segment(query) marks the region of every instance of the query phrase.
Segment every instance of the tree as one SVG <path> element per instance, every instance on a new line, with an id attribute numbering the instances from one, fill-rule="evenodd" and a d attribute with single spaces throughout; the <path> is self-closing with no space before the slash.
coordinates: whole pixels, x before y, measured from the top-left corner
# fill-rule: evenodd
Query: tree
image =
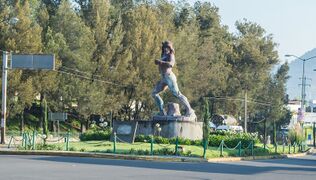
<path id="1" fill-rule="evenodd" d="M 38 53 L 42 52 L 41 33 L 42 29 L 36 22 L 33 17 L 32 11 L 30 5 L 28 1 L 22 1 L 18 0 L 13 4 L 2 4 L 3 10 L 2 18 L 7 18 L 8 21 L 1 25 L 5 28 L 1 32 L 1 48 L 16 53 Z M 36 90 L 34 88 L 33 72 L 26 70 L 9 70 L 8 82 L 9 89 L 8 87 L 8 112 L 10 117 L 18 116 L 23 117 L 23 113 L 25 108 L 29 108 L 34 100 L 36 94 Z M 15 24 L 11 24 L 9 17 L 15 17 L 19 19 Z M 14 11 L 9 11 L 10 8 L 14 9 Z"/>
<path id="2" fill-rule="evenodd" d="M 273 41 L 272 35 L 265 35 L 265 30 L 257 24 L 245 20 L 242 22 L 236 22 L 236 27 L 239 31 L 239 35 L 235 37 L 233 48 L 234 48 L 234 52 L 231 58 L 228 59 L 228 61 L 231 65 L 232 69 L 231 74 L 229 79 L 230 83 L 228 88 L 235 91 L 235 94 L 241 96 L 247 93 L 248 99 L 263 99 L 257 96 L 256 96 L 268 80 L 270 75 L 270 71 L 273 65 L 278 62 L 278 57 L 277 52 L 275 49 L 276 45 Z M 248 111 L 254 111 L 254 107 L 253 104 L 248 104 Z"/>
<path id="3" fill-rule="evenodd" d="M 61 60 L 61 68 L 65 68 L 72 69 L 72 74 L 77 71 L 82 71 L 92 75 L 95 65 L 92 60 L 94 50 L 96 45 L 93 36 L 91 29 L 85 25 L 78 15 L 73 11 L 69 2 L 67 1 L 63 1 L 57 10 L 56 15 L 52 17 L 52 29 L 54 33 L 58 34 L 58 37 L 60 37 L 61 41 L 66 43 L 63 49 L 60 50 L 58 55 Z M 84 130 L 86 122 L 90 113 L 87 109 L 87 105 L 92 105 L 92 102 L 89 101 L 89 98 L 95 89 L 90 84 L 91 82 L 77 78 L 79 77 L 71 76 L 65 74 L 60 74 L 60 83 L 59 87 L 60 94 L 63 98 L 65 103 L 68 107 L 74 111 L 79 113 L 82 117 L 82 130 Z"/>

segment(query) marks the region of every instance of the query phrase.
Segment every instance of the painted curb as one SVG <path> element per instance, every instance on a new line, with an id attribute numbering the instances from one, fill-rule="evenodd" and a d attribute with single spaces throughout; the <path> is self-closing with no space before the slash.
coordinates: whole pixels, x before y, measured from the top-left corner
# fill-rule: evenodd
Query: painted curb
<path id="1" fill-rule="evenodd" d="M 20 150 L 0 150 L 0 155 L 37 155 L 56 156 L 79 157 L 103 158 L 110 159 L 133 160 L 155 161 L 168 162 L 191 162 L 195 163 L 210 162 L 212 163 L 225 162 L 248 161 L 255 160 L 280 159 L 305 156 L 310 153 L 308 152 L 296 154 L 274 155 L 268 156 L 260 156 L 238 157 L 232 157 L 212 158 L 208 159 L 189 157 L 184 157 L 168 156 L 162 157 L 164 156 L 148 156 L 126 155 L 121 154 L 101 153 L 79 152 L 57 151 L 40 151 Z"/>
<path id="2" fill-rule="evenodd" d="M 164 157 L 160 156 L 145 156 L 129 155 L 105 153 L 98 153 L 78 152 L 57 151 L 43 151 L 13 150 L 0 150 L 0 154 L 5 155 L 37 155 L 56 156 L 60 156 L 77 157 L 81 157 L 102 158 L 112 159 L 133 160 L 141 160 L 152 161 L 173 162 L 207 162 L 207 160 L 201 158 L 185 157 L 178 157 L 168 156 Z"/>

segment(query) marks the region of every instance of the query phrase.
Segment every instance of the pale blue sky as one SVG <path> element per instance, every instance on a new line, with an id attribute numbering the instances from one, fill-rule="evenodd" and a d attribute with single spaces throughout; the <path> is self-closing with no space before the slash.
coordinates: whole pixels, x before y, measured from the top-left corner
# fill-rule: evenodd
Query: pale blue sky
<path id="1" fill-rule="evenodd" d="M 219 8 L 219 13 L 223 24 L 229 26 L 230 32 L 236 32 L 234 25 L 235 21 L 245 18 L 250 21 L 258 23 L 266 30 L 267 34 L 273 34 L 274 41 L 279 44 L 278 49 L 280 58 L 283 62 L 287 59 L 283 56 L 286 54 L 293 54 L 300 56 L 316 47 L 316 0 L 203 0 L 212 3 Z M 190 4 L 196 0 L 189 0 Z"/>

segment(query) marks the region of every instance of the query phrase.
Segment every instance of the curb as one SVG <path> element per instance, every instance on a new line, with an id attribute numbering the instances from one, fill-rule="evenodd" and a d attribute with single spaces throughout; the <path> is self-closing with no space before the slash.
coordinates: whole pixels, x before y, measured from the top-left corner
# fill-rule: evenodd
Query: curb
<path id="1" fill-rule="evenodd" d="M 103 158 L 110 159 L 133 160 L 155 161 L 166 162 L 191 162 L 195 163 L 210 162 L 212 163 L 225 162 L 248 161 L 255 160 L 280 159 L 305 156 L 312 152 L 307 152 L 303 153 L 295 154 L 273 155 L 269 156 L 260 156 L 238 157 L 232 157 L 212 158 L 208 159 L 189 157 L 184 157 L 168 156 L 162 157 L 164 156 L 145 156 L 131 155 L 104 153 L 77 152 L 61 151 L 41 151 L 19 150 L 0 150 L 0 155 L 37 155 L 56 156 L 79 157 Z"/>
<path id="2" fill-rule="evenodd" d="M 207 159 L 188 157 L 178 157 L 168 156 L 164 157 L 160 156 L 148 156 L 128 155 L 120 154 L 102 153 L 98 153 L 78 152 L 56 151 L 42 151 L 12 150 L 0 150 L 0 155 L 37 155 L 58 156 L 77 157 L 81 157 L 102 158 L 111 159 L 132 160 L 140 160 L 151 161 L 172 162 L 198 162 L 196 163 L 203 162 L 207 162 Z"/>
<path id="3" fill-rule="evenodd" d="M 262 156 L 257 156 L 241 157 L 237 157 L 219 158 L 213 158 L 206 160 L 209 162 L 229 162 L 244 161 L 259 160 L 276 159 L 282 159 L 294 157 L 300 157 L 305 156 L 309 153 L 306 152 L 305 153 L 291 154 L 278 155 Z"/>

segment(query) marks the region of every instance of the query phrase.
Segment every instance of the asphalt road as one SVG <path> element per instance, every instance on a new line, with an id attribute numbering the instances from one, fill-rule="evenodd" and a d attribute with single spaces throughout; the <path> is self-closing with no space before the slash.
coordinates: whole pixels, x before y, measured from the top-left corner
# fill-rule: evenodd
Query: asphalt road
<path id="1" fill-rule="evenodd" d="M 175 180 L 210 180 L 225 179 L 244 180 L 248 179 L 281 180 L 316 180 L 316 155 L 295 158 L 271 160 L 249 161 L 214 163 L 182 163 L 158 162 L 127 160 L 118 160 L 72 157 L 35 156 L 9 155 L 0 155 L 0 180 L 91 180 L 100 180 L 104 179 L 111 180 L 166 180 L 170 179 Z"/>

